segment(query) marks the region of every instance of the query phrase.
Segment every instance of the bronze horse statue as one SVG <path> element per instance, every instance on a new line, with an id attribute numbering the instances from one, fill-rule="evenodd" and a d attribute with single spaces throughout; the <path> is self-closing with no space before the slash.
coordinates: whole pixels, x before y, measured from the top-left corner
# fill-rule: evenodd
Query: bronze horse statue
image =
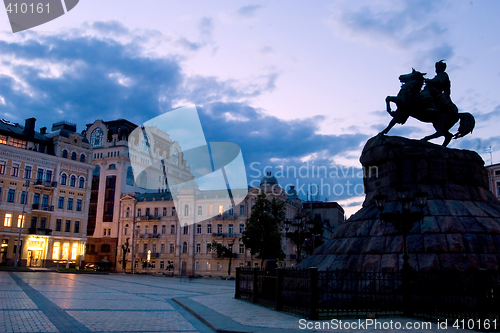
<path id="1" fill-rule="evenodd" d="M 436 131 L 434 134 L 427 136 L 422 139 L 426 141 L 442 136 L 446 137 L 442 145 L 446 147 L 450 142 L 452 138 L 456 139 L 471 133 L 475 125 L 475 118 L 468 112 L 459 113 L 457 107 L 453 104 L 449 98 L 437 98 L 434 108 L 421 94 L 421 89 L 423 85 L 425 73 L 418 72 L 413 69 L 411 73 L 400 75 L 399 80 L 403 84 L 397 96 L 387 96 L 386 101 L 387 111 L 393 118 L 389 124 L 380 134 L 387 134 L 392 127 L 397 123 L 404 124 L 410 116 L 427 123 L 432 123 Z M 453 135 L 449 131 L 453 126 L 460 119 L 460 125 L 457 133 Z M 394 103 L 398 106 L 395 112 L 391 111 L 390 101 Z"/>

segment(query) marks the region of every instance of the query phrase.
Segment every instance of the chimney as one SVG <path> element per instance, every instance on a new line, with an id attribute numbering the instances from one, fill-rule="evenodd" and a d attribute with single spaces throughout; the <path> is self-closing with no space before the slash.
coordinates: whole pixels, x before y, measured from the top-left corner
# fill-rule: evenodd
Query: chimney
<path id="1" fill-rule="evenodd" d="M 32 117 L 25 120 L 24 134 L 30 137 L 34 137 L 35 127 L 36 118 Z"/>
<path id="2" fill-rule="evenodd" d="M 47 127 L 43 127 L 41 128 L 40 129 L 40 134 L 46 134 Z"/>

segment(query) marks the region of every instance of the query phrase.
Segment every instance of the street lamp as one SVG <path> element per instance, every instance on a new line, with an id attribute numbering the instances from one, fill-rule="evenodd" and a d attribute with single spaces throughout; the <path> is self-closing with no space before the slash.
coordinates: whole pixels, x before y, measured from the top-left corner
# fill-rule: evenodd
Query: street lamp
<path id="1" fill-rule="evenodd" d="M 20 255 L 20 242 L 23 228 L 24 228 L 25 219 L 26 215 L 25 212 L 25 208 L 28 197 L 29 188 L 30 182 L 31 181 L 27 180 L 25 182 L 25 195 L 23 201 L 22 220 L 20 221 L 18 233 L 18 237 L 16 249 L 16 253 L 14 267 L 18 267 L 18 259 Z"/>
<path id="2" fill-rule="evenodd" d="M 228 242 L 229 265 L 228 270 L 228 275 L 232 274 L 231 273 L 231 267 L 233 252 L 234 239 Z"/>
<path id="3" fill-rule="evenodd" d="M 408 189 L 404 187 L 396 188 L 398 199 L 401 205 L 401 209 L 392 213 L 388 212 L 383 212 L 387 198 L 387 195 L 379 194 L 374 197 L 375 204 L 380 212 L 380 217 L 381 221 L 391 223 L 395 229 L 401 232 L 403 240 L 403 265 L 402 269 L 403 289 L 404 294 L 403 297 L 404 309 L 405 315 L 411 315 L 410 311 L 408 307 L 410 303 L 409 296 L 409 286 L 408 275 L 410 271 L 407 236 L 414 223 L 423 219 L 424 215 L 422 209 L 426 206 L 428 194 L 420 190 L 414 193 L 413 197 L 408 197 Z M 411 211 L 412 203 L 415 202 L 420 209 L 420 211 Z"/>

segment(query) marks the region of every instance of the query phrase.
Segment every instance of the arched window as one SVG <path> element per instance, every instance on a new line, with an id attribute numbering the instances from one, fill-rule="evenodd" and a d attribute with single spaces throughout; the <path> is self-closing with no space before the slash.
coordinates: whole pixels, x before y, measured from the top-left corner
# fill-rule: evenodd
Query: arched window
<path id="1" fill-rule="evenodd" d="M 142 188 L 146 189 L 147 187 L 147 173 L 144 171 L 142 171 L 139 176 L 139 186 Z"/>
<path id="2" fill-rule="evenodd" d="M 76 185 L 76 176 L 74 175 L 73 174 L 70 178 L 70 185 L 71 187 L 75 187 Z"/>
<path id="3" fill-rule="evenodd" d="M 71 160 L 76 160 L 77 156 L 76 152 L 72 152 L 71 156 Z"/>
<path id="4" fill-rule="evenodd" d="M 93 171 L 93 176 L 96 177 L 100 177 L 100 167 L 98 166 L 96 166 Z"/>
<path id="5" fill-rule="evenodd" d="M 130 207 L 127 207 L 126 214 L 127 219 L 129 216 L 130 218 Z"/>
<path id="6" fill-rule="evenodd" d="M 131 167 L 130 165 L 127 169 L 126 181 L 126 185 L 134 186 L 134 177 L 132 165 Z"/>
<path id="7" fill-rule="evenodd" d="M 115 170 L 116 169 L 116 165 L 114 164 L 110 164 L 108 168 L 110 170 Z"/>
<path id="8" fill-rule="evenodd" d="M 91 143 L 93 147 L 101 147 L 103 143 L 103 132 L 101 128 L 97 128 L 92 132 L 91 137 Z"/>
<path id="9" fill-rule="evenodd" d="M 86 155 L 85 154 L 81 154 L 80 157 L 80 162 L 85 162 L 86 158 Z"/>
<path id="10" fill-rule="evenodd" d="M 187 253 L 187 242 L 183 242 L 182 253 Z"/>
<path id="11" fill-rule="evenodd" d="M 175 147 L 172 154 L 172 162 L 173 164 L 178 165 L 179 161 L 179 153 L 177 149 Z"/>
<path id="12" fill-rule="evenodd" d="M 127 235 L 128 234 L 128 230 L 129 226 L 127 223 L 124 228 L 124 235 Z"/>
<path id="13" fill-rule="evenodd" d="M 66 185 L 67 183 L 67 176 L 64 172 L 62 175 L 61 173 L 61 179 L 60 181 L 61 185 Z"/>
<path id="14" fill-rule="evenodd" d="M 84 177 L 80 177 L 79 180 L 79 188 L 84 188 L 85 181 Z"/>
<path id="15" fill-rule="evenodd" d="M 64 158 L 68 158 L 68 151 L 67 150 L 63 150 L 62 153 L 62 157 Z"/>
<path id="16" fill-rule="evenodd" d="M 184 208 L 185 209 L 184 214 L 184 216 L 189 216 L 189 206 L 186 204 Z"/>

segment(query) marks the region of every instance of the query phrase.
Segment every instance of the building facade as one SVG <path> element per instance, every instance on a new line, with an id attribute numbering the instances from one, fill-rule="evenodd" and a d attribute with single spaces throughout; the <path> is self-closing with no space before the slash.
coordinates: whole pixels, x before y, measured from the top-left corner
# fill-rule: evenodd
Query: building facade
<path id="1" fill-rule="evenodd" d="M 500 163 L 496 164 L 494 164 L 486 167 L 486 168 L 488 172 L 490 184 L 490 191 L 498 198 L 500 198 Z"/>
<path id="2" fill-rule="evenodd" d="M 28 118 L 24 126 L 4 120 L 0 120 L 0 233 L 2 241 L 0 256 L 0 264 L 11 265 L 15 262 L 19 231 L 21 233 L 19 262 L 21 266 L 40 267 L 50 267 L 58 265 L 79 265 L 83 257 L 86 239 L 88 201 L 90 197 L 89 180 L 91 173 L 91 147 L 86 138 L 76 132 L 76 125 L 65 122 L 53 124 L 50 134 L 42 127 L 39 133 L 35 131 L 36 118 Z"/>

